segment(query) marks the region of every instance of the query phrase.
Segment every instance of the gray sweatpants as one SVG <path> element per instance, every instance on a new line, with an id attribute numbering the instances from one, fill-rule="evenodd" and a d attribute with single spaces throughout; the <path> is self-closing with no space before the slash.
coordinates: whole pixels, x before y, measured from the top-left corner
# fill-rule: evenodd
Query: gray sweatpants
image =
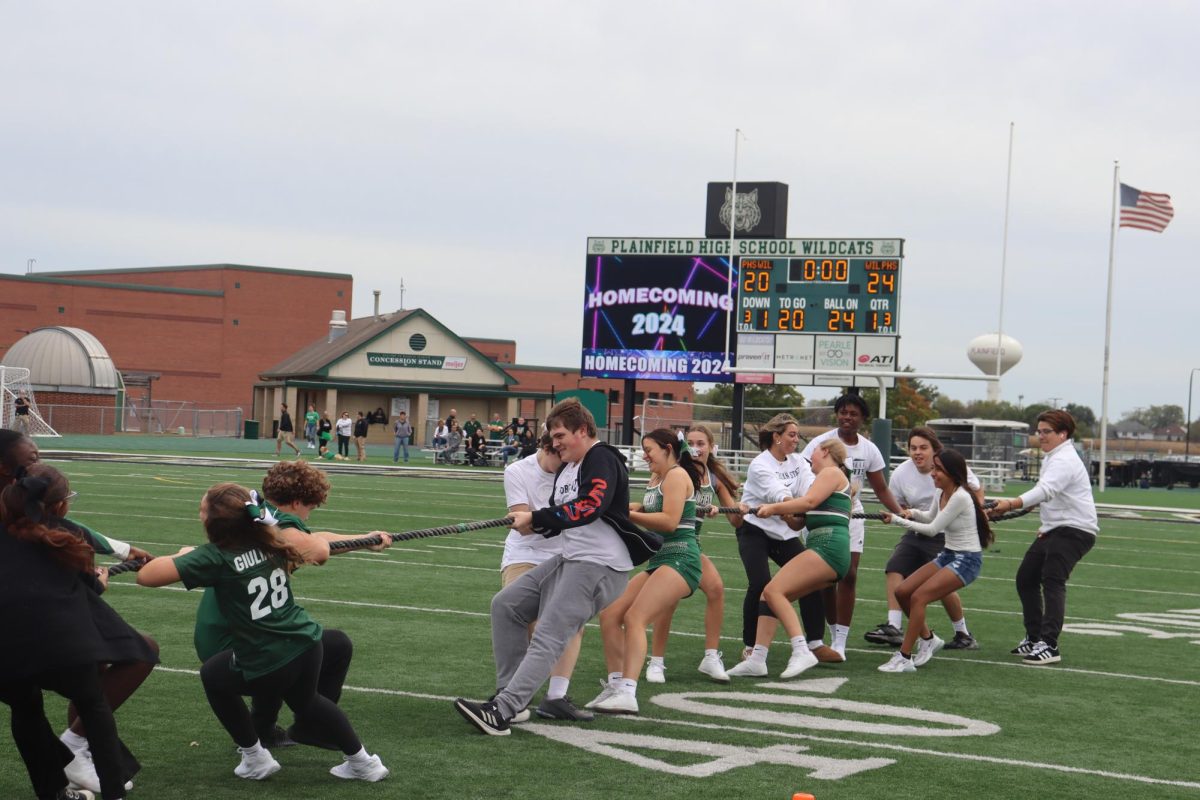
<path id="1" fill-rule="evenodd" d="M 523 575 L 494 596 L 491 607 L 493 649 L 497 672 L 497 707 L 507 719 L 527 707 L 535 693 L 549 678 L 553 667 L 571 639 L 588 621 L 620 596 L 628 582 L 628 574 L 595 563 L 567 560 L 560 556 L 554 556 Z M 532 640 L 528 640 L 528 625 L 536 619 L 537 625 Z"/>

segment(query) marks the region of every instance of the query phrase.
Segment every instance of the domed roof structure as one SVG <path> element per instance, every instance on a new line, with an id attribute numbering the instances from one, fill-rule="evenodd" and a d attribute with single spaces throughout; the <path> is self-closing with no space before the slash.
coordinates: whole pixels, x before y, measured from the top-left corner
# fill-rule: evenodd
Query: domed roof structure
<path id="1" fill-rule="evenodd" d="M 30 383 L 36 388 L 57 388 L 61 387 L 115 390 L 120 388 L 120 380 L 114 364 L 103 345 L 91 334 L 79 328 L 54 326 L 34 330 L 11 346 L 3 359 L 3 365 L 9 367 L 23 367 L 30 370 Z"/>

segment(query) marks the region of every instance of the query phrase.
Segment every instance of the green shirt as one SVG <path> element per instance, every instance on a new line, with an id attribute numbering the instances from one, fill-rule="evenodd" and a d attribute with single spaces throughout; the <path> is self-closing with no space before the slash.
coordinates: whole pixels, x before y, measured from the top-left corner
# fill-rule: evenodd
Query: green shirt
<path id="1" fill-rule="evenodd" d="M 483 424 L 477 420 L 469 420 L 463 427 L 466 437 L 470 437 L 475 431 L 482 430 Z"/>
<path id="2" fill-rule="evenodd" d="M 194 635 L 194 646 L 198 656 L 202 662 L 225 650 L 234 648 L 235 640 L 231 626 L 220 607 L 217 590 L 214 585 L 206 587 L 198 607 Z M 280 529 L 297 529 L 307 533 L 312 533 L 300 518 L 277 510 L 272 507 Z M 182 578 L 183 573 L 181 568 L 180 573 Z"/>
<path id="3" fill-rule="evenodd" d="M 310 425 L 314 427 L 318 424 L 320 417 L 319 413 L 315 411 L 310 411 L 306 413 L 304 418 L 306 425 Z"/>

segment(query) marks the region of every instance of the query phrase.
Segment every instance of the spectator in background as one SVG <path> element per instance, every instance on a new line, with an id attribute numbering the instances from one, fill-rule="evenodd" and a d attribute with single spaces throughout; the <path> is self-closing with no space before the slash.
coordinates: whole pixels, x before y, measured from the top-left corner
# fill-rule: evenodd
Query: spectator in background
<path id="1" fill-rule="evenodd" d="M 438 419 L 433 436 L 432 444 L 435 449 L 445 447 L 447 443 L 449 432 L 449 428 L 444 420 Z"/>
<path id="2" fill-rule="evenodd" d="M 368 434 L 369 424 L 363 412 L 359 411 L 357 419 L 354 424 L 353 431 L 356 449 L 357 460 L 362 462 L 366 460 L 365 446 Z"/>
<path id="3" fill-rule="evenodd" d="M 293 449 L 296 455 L 300 455 L 300 450 L 294 443 L 294 429 L 292 420 L 288 411 L 288 407 L 286 403 L 282 403 L 277 434 L 276 449 L 275 455 L 279 457 L 282 445 L 285 444 Z"/>
<path id="4" fill-rule="evenodd" d="M 308 409 L 305 415 L 305 424 L 304 433 L 308 449 L 317 449 L 317 435 L 318 425 L 320 421 L 320 415 L 316 412 L 314 404 L 309 404 Z"/>
<path id="5" fill-rule="evenodd" d="M 319 451 L 328 447 L 332 439 L 333 423 L 327 410 L 322 413 L 318 426 L 318 447 Z"/>
<path id="6" fill-rule="evenodd" d="M 409 459 L 408 446 L 411 440 L 412 434 L 412 426 L 408 421 L 406 412 L 401 411 L 393 427 L 395 442 L 393 461 L 398 463 L 400 456 L 402 450 L 403 452 L 404 463 L 408 463 Z"/>
<path id="7" fill-rule="evenodd" d="M 477 426 L 468 436 L 466 453 L 468 465 L 477 466 L 487 466 L 487 455 L 486 451 L 487 441 L 482 431 L 481 426 Z"/>
<path id="8" fill-rule="evenodd" d="M 515 434 L 520 438 L 524 438 L 525 434 L 530 430 L 528 423 L 524 417 L 518 417 L 514 419 L 512 426 Z"/>
<path id="9" fill-rule="evenodd" d="M 500 440 L 504 437 L 505 426 L 499 413 L 495 413 L 492 420 L 488 425 L 489 439 Z"/>
<path id="10" fill-rule="evenodd" d="M 14 429 L 26 435 L 30 435 L 30 419 L 31 405 L 23 391 L 18 394 L 14 402 Z"/>
<path id="11" fill-rule="evenodd" d="M 451 421 L 448 425 L 448 430 L 446 440 L 446 446 L 443 452 L 443 461 L 446 463 L 453 463 L 455 455 L 461 449 L 463 440 L 462 430 L 457 421 Z"/>
<path id="12" fill-rule="evenodd" d="M 338 454 L 348 458 L 349 456 L 349 444 L 353 429 L 353 422 L 350 417 L 350 412 L 344 411 L 335 424 L 338 442 Z"/>
<path id="13" fill-rule="evenodd" d="M 498 453 L 502 458 L 503 465 L 507 466 L 509 457 L 519 454 L 518 439 L 513 429 L 510 427 L 504 429 L 503 436 L 503 444 L 499 449 Z"/>
<path id="14" fill-rule="evenodd" d="M 475 433 L 482 430 L 483 426 L 478 420 L 476 414 L 472 413 L 468 421 L 463 426 L 465 436 L 469 439 L 474 436 Z"/>
<path id="15" fill-rule="evenodd" d="M 538 448 L 537 440 L 534 436 L 532 430 L 527 427 L 521 436 L 520 441 L 520 458 L 524 458 L 536 452 Z"/>

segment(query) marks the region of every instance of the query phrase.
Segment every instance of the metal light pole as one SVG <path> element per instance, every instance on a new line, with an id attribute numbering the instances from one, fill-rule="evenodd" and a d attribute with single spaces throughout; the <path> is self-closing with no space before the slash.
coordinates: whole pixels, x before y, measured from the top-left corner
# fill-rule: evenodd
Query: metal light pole
<path id="1" fill-rule="evenodd" d="M 1190 440 L 1190 430 L 1192 418 L 1192 397 L 1193 381 L 1195 373 L 1200 370 L 1200 366 L 1196 368 L 1192 368 L 1189 374 L 1188 409 L 1185 421 L 1185 463 L 1189 462 Z"/>

